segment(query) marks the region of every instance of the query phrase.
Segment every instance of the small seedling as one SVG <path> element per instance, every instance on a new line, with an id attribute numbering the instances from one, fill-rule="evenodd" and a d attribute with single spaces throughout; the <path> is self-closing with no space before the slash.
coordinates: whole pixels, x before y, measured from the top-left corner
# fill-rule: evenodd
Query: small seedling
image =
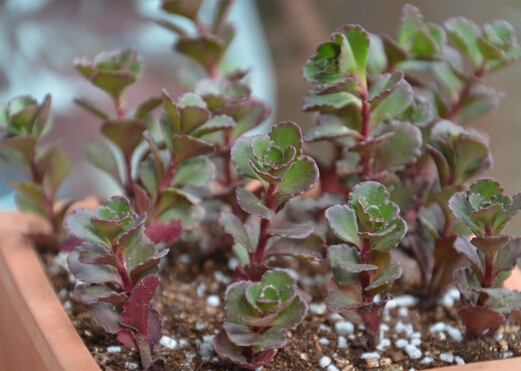
<path id="1" fill-rule="evenodd" d="M 475 237 L 469 239 L 465 237 L 458 237 L 454 245 L 455 249 L 464 256 L 471 266 L 454 271 L 454 280 L 460 292 L 464 306 L 458 313 L 467 328 L 466 338 L 493 334 L 504 322 L 507 316 L 513 311 L 521 308 L 521 293 L 502 289 L 502 284 L 511 273 L 521 256 L 521 238 L 515 238 L 501 234 L 507 222 L 521 210 L 521 192 L 511 197 L 503 195 L 503 190 L 497 182 L 489 178 L 481 178 L 474 182 L 466 192 L 459 192 L 453 195 L 448 205 L 458 221 L 471 230 Z"/>
<path id="2" fill-rule="evenodd" d="M 69 268 L 79 282 L 74 289 L 75 298 L 87 309 L 94 321 L 108 332 L 117 334 L 119 342 L 139 351 L 143 369 L 152 371 L 160 369 L 163 361 L 153 358 L 153 346 L 158 343 L 162 333 L 161 316 L 155 308 L 152 300 L 160 281 L 156 274 L 160 260 L 168 253 L 167 249 L 158 252 L 154 244 L 145 233 L 146 214 L 137 215 L 132 209 L 128 200 L 120 195 L 107 200 L 104 204 L 93 211 L 86 209 L 81 209 L 73 212 L 66 217 L 66 226 L 73 235 L 83 241 L 68 257 Z"/>

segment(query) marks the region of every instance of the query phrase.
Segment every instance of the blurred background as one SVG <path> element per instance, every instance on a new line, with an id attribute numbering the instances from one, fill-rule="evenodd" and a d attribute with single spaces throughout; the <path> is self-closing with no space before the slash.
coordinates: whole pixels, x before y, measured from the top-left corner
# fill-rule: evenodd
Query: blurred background
<path id="1" fill-rule="evenodd" d="M 113 109 L 107 96 L 92 86 L 76 72 L 72 65 L 73 58 L 86 56 L 91 58 L 100 52 L 118 48 L 134 47 L 140 50 L 144 67 L 141 78 L 127 90 L 127 105 L 133 107 L 165 88 L 175 97 L 186 90 L 182 85 L 183 68 L 188 62 L 171 51 L 175 35 L 150 20 L 168 17 L 160 8 L 160 0 L 0 0 L 0 104 L 15 96 L 28 93 L 41 101 L 45 94 L 51 93 L 54 127 L 48 139 L 61 138 L 61 145 L 76 165 L 62 192 L 65 196 L 80 197 L 87 192 L 107 196 L 116 190 L 112 185 L 85 163 L 78 144 L 84 138 L 97 138 L 101 122 L 73 104 L 73 97 L 81 95 L 90 98 L 109 111 Z M 254 95 L 267 101 L 274 107 L 270 122 L 292 120 L 305 127 L 313 125 L 313 115 L 300 111 L 301 99 L 312 86 L 301 78 L 302 65 L 314 52 L 319 43 L 326 40 L 331 32 L 346 23 L 357 23 L 372 33 L 396 36 L 404 3 L 410 3 L 420 8 L 425 20 L 440 24 L 453 16 L 465 16 L 479 24 L 505 18 L 521 35 L 521 0 L 424 0 L 420 1 L 382 0 L 237 0 L 230 16 L 238 29 L 238 36 L 228 54 L 227 68 L 232 68 L 234 63 L 253 70 L 249 77 Z M 499 109 L 474 122 L 473 126 L 489 134 L 494 163 L 493 169 L 484 175 L 495 177 L 510 195 L 521 190 L 521 61 L 498 72 L 490 74 L 486 79 L 491 86 L 505 94 Z M 0 165 L 0 198 L 4 198 L 4 208 L 11 205 L 4 179 L 16 177 L 7 167 Z M 509 227 L 509 233 L 520 235 L 521 217 L 517 217 Z M 211 0 L 207 7 L 211 12 Z"/>

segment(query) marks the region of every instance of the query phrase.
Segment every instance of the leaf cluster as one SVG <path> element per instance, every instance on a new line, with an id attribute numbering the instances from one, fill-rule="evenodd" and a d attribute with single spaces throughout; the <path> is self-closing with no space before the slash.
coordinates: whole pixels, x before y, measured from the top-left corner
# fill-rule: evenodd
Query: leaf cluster
<path id="1" fill-rule="evenodd" d="M 480 178 L 473 183 L 466 192 L 458 192 L 451 197 L 449 206 L 458 221 L 470 229 L 475 236 L 470 240 L 464 237 L 458 237 L 453 247 L 469 262 L 470 267 L 460 268 L 454 272 L 454 280 L 461 294 L 465 307 L 459 310 L 459 314 L 466 326 L 468 338 L 491 334 L 504 322 L 507 315 L 521 307 L 521 295 L 501 288 L 503 282 L 515 267 L 521 255 L 521 238 L 515 238 L 501 234 L 502 230 L 510 219 L 521 210 L 521 192 L 511 197 L 504 195 L 501 186 L 494 180 L 490 178 Z"/>
<path id="2" fill-rule="evenodd" d="M 307 312 L 307 304 L 300 296 L 295 282 L 286 271 L 279 269 L 267 271 L 258 282 L 250 281 L 239 281 L 228 286 L 226 293 L 225 314 L 224 327 L 213 340 L 214 347 L 218 354 L 230 360 L 247 369 L 256 369 L 266 364 L 276 355 L 277 349 L 285 345 L 287 341 L 286 333 L 288 329 L 296 326 L 301 323 Z"/>
<path id="3" fill-rule="evenodd" d="M 347 311 L 355 311 L 374 335 L 378 333 L 381 317 L 381 312 L 387 301 L 387 297 L 374 302 L 375 296 L 386 292 L 391 286 L 393 282 L 401 276 L 402 270 L 400 264 L 391 261 L 390 251 L 398 245 L 407 232 L 407 226 L 405 222 L 399 215 L 400 211 L 398 206 L 389 199 L 389 194 L 382 184 L 373 181 L 361 182 L 351 190 L 347 205 L 336 205 L 327 209 L 325 214 L 329 225 L 335 234 L 344 243 L 328 246 L 328 257 L 333 273 L 328 284 L 328 295 L 326 302 L 329 311 L 336 313 Z"/>
<path id="4" fill-rule="evenodd" d="M 160 340 L 162 328 L 160 315 L 153 305 L 152 299 L 160 280 L 156 274 L 159 262 L 167 253 L 167 249 L 159 251 L 145 233 L 146 214 L 139 215 L 134 212 L 128 200 L 121 196 L 115 196 L 93 211 L 86 209 L 77 210 L 68 215 L 65 220 L 66 225 L 70 232 L 83 242 L 68 256 L 69 269 L 80 283 L 74 289 L 75 298 L 87 309 L 94 321 L 108 332 L 117 334 L 118 338 L 122 343 L 139 351 L 144 370 L 163 361 L 152 359 L 153 346 Z"/>
<path id="5" fill-rule="evenodd" d="M 1 133 L 0 148 L 0 158 L 14 168 L 22 172 L 26 177 L 27 181 L 9 181 L 8 184 L 16 191 L 16 203 L 20 210 L 36 214 L 46 219 L 52 228 L 52 234 L 40 233 L 31 233 L 27 235 L 40 247 L 57 251 L 68 236 L 62 228 L 63 219 L 71 203 L 67 201 L 55 209 L 55 202 L 58 190 L 73 167 L 68 157 L 59 148 L 59 143 L 43 144 L 41 139 L 50 128 L 51 124 L 50 114 L 51 98 L 48 94 L 40 105 L 34 98 L 27 96 L 21 96 L 11 99 L 6 105 L 0 105 L 0 129 Z"/>

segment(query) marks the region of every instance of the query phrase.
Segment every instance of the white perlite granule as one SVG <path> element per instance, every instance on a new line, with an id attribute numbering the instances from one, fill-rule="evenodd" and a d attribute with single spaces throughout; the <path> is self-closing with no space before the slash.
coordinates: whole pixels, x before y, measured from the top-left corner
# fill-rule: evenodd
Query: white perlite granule
<path id="1" fill-rule="evenodd" d="M 207 297 L 206 302 L 209 306 L 213 307 L 217 307 L 220 306 L 221 302 L 219 296 L 215 295 L 211 295 Z"/>
<path id="2" fill-rule="evenodd" d="M 175 349 L 178 345 L 178 341 L 166 335 L 163 335 L 160 340 L 159 343 L 161 345 L 169 349 Z"/>
<path id="3" fill-rule="evenodd" d="M 405 347 L 406 354 L 407 353 L 411 359 L 417 359 L 421 358 L 422 355 L 422 351 L 415 346 L 411 344 L 410 344 Z"/>
<path id="4" fill-rule="evenodd" d="M 405 307 L 400 307 L 398 311 L 398 315 L 401 317 L 407 317 L 409 314 L 409 312 L 407 308 Z"/>
<path id="5" fill-rule="evenodd" d="M 366 352 L 368 353 L 363 353 L 360 358 L 363 359 L 379 359 L 380 357 L 380 355 L 378 353 L 374 352 Z"/>
<path id="6" fill-rule="evenodd" d="M 136 363 L 130 362 L 125 362 L 125 368 L 129 370 L 138 370 L 138 365 Z"/>
<path id="7" fill-rule="evenodd" d="M 334 328 L 335 328 L 335 332 L 339 335 L 345 336 L 353 333 L 354 331 L 354 325 L 350 322 L 347 321 L 343 322 L 339 322 L 335 323 Z"/>
<path id="8" fill-rule="evenodd" d="M 397 339 L 395 342 L 396 347 L 400 348 L 404 348 L 410 343 L 405 339 L 399 338 L 401 339 Z"/>
<path id="9" fill-rule="evenodd" d="M 327 309 L 325 303 L 313 303 L 309 304 L 309 311 L 314 314 L 318 315 L 322 315 L 326 313 L 327 311 Z"/>
<path id="10" fill-rule="evenodd" d="M 326 332 L 331 332 L 332 330 L 331 331 L 331 327 L 328 326 L 323 324 L 320 324 L 319 327 L 319 329 Z"/>
<path id="11" fill-rule="evenodd" d="M 453 363 L 454 361 L 454 356 L 452 354 L 448 353 L 442 353 L 439 355 L 439 359 L 445 362 L 449 363 Z"/>
<path id="12" fill-rule="evenodd" d="M 380 351 L 384 351 L 386 347 L 390 346 L 391 344 L 391 340 L 387 338 L 382 338 L 381 337 L 380 342 L 376 347 L 376 350 Z"/>
<path id="13" fill-rule="evenodd" d="M 464 359 L 459 356 L 456 356 L 454 359 L 455 363 L 459 365 L 464 365 L 466 363 Z"/>
<path id="14" fill-rule="evenodd" d="M 399 321 L 395 324 L 395 329 L 396 333 L 405 333 L 406 337 L 410 337 L 414 332 L 414 328 L 413 328 L 412 324 L 404 324 L 403 322 Z"/>
<path id="15" fill-rule="evenodd" d="M 446 327 L 446 324 L 443 322 L 438 322 L 436 323 L 429 328 L 430 333 L 434 333 L 444 331 Z"/>
<path id="16" fill-rule="evenodd" d="M 398 296 L 387 302 L 385 309 L 388 310 L 393 309 L 399 307 L 413 306 L 417 303 L 418 299 L 413 296 L 409 295 L 401 295 L 403 296 Z"/>
<path id="17" fill-rule="evenodd" d="M 320 344 L 324 345 L 328 345 L 329 344 L 329 340 L 326 338 L 321 338 L 318 340 Z"/>
<path id="18" fill-rule="evenodd" d="M 212 343 L 205 342 L 201 344 L 199 348 L 199 353 L 203 360 L 204 361 L 209 361 L 214 352 L 214 348 L 212 344 Z"/>
<path id="19" fill-rule="evenodd" d="M 319 365 L 320 367 L 325 368 L 330 365 L 332 361 L 331 358 L 327 357 L 328 356 L 323 356 L 319 361 Z"/>
<path id="20" fill-rule="evenodd" d="M 190 264 L 191 262 L 191 257 L 187 254 L 181 254 L 180 256 L 179 254 L 178 261 L 179 261 L 184 264 Z"/>
<path id="21" fill-rule="evenodd" d="M 341 348 L 346 348 L 347 346 L 347 339 L 343 336 L 339 336 L 338 339 L 338 346 L 336 347 Z"/>
<path id="22" fill-rule="evenodd" d="M 434 360 L 430 357 L 426 357 L 419 363 L 424 364 L 429 364 L 433 362 Z"/>
<path id="23" fill-rule="evenodd" d="M 421 345 L 422 344 L 422 340 L 419 338 L 411 338 L 410 344 L 417 346 Z"/>
<path id="24" fill-rule="evenodd" d="M 121 346 L 110 346 L 108 347 L 107 348 L 107 352 L 112 353 L 120 353 L 122 350 Z"/>
<path id="25" fill-rule="evenodd" d="M 327 366 L 327 371 L 339 371 L 339 370 L 336 366 L 331 364 L 332 365 Z"/>
<path id="26" fill-rule="evenodd" d="M 447 325 L 446 327 L 446 331 L 451 338 L 460 343 L 463 337 L 461 331 L 453 326 Z"/>

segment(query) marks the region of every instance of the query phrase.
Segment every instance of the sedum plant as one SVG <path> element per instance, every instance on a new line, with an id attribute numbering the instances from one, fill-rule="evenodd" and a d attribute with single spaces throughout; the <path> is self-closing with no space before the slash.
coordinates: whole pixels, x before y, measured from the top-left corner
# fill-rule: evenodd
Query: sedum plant
<path id="1" fill-rule="evenodd" d="M 268 135 L 256 135 L 249 138 L 239 138 L 232 147 L 231 158 L 239 173 L 260 183 L 261 193 L 257 195 L 245 188 L 236 188 L 237 202 L 241 209 L 252 217 L 244 223 L 240 217 L 230 212 L 220 213 L 219 222 L 226 232 L 232 236 L 235 242 L 233 248 L 242 265 L 238 267 L 237 282 L 230 285 L 226 292 L 226 315 L 224 328 L 213 341 L 215 349 L 220 355 L 235 362 L 248 369 L 255 369 L 269 362 L 286 342 L 286 329 L 300 324 L 307 311 L 307 305 L 299 292 L 294 279 L 285 271 L 268 267 L 265 263 L 270 256 L 285 255 L 320 260 L 323 240 L 310 225 L 289 225 L 276 223 L 277 214 L 287 200 L 304 193 L 313 188 L 318 179 L 318 170 L 314 161 L 302 153 L 302 135 L 299 127 L 294 122 L 282 122 L 272 127 Z"/>
<path id="2" fill-rule="evenodd" d="M 164 362 L 152 354 L 162 332 L 161 318 L 152 301 L 159 284 L 159 263 L 183 230 L 221 250 L 231 247 L 239 261 L 235 281 L 226 288 L 224 325 L 212 341 L 216 353 L 246 369 L 257 369 L 267 364 L 287 342 L 287 331 L 304 321 L 310 300 L 289 272 L 277 266 L 283 256 L 320 261 L 326 257 L 331 273 L 326 285 L 328 310 L 364 324 L 368 334 L 366 349 L 377 345 L 383 310 L 405 268 L 393 258 L 397 248 L 415 261 L 422 280 L 416 293 L 428 309 L 451 283 L 457 284 L 464 306 L 458 311 L 469 338 L 492 334 L 521 303 L 520 296 L 501 287 L 521 256 L 520 238 L 503 235 L 501 230 L 521 208 L 521 194 L 507 197 L 497 182 L 486 177 L 468 184 L 493 165 L 486 136 L 464 124 L 498 106 L 499 94 L 485 84 L 483 77 L 517 60 L 521 53 L 513 28 L 503 20 L 479 26 L 463 18 L 452 18 L 442 25 L 426 22 L 417 8 L 406 4 L 397 38 L 374 35 L 357 25 L 342 26 L 322 44 L 304 66 L 303 77 L 315 86 L 302 100 L 302 110 L 315 113 L 315 126 L 304 130 L 290 120 L 273 125 L 266 134 L 247 136 L 247 132 L 261 123 L 272 113 L 268 105 L 252 96 L 243 70 L 226 71 L 223 61 L 236 29 L 225 19 L 233 1 L 219 0 L 210 19 L 205 21 L 201 0 L 163 0 L 161 6 L 174 20 L 162 19 L 155 22 L 177 34 L 173 50 L 187 58 L 191 70 L 182 77 L 188 91 L 175 97 L 165 89 L 133 109 L 126 106 L 125 91 L 138 80 L 142 67 L 139 53 L 131 48 L 102 53 L 95 57 L 78 59 L 73 63 L 80 74 L 110 97 L 114 110 L 113 115 L 86 97 L 74 101 L 102 121 L 103 142 L 87 140 L 82 144 L 87 160 L 118 182 L 124 196 L 113 196 L 95 210 L 80 209 L 65 216 L 70 202 L 55 206 L 56 194 L 72 165 L 54 144 L 44 146 L 40 140 L 49 128 L 50 96 L 40 104 L 30 97 L 17 97 L 0 108 L 0 157 L 26 174 L 30 182 L 12 182 L 20 209 L 44 216 L 52 226 L 54 237 L 32 234 L 32 239 L 58 250 L 67 238 L 63 224 L 80 243 L 68 257 L 69 268 L 78 281 L 73 294 L 100 326 L 139 353 L 143 370 L 161 370 Z M 312 156 L 314 142 L 326 142 L 329 156 Z M 320 182 L 316 195 L 300 198 Z"/>
<path id="3" fill-rule="evenodd" d="M 268 363 L 277 353 L 276 349 L 285 345 L 287 341 L 286 333 L 289 328 L 297 326 L 304 318 L 307 312 L 307 304 L 299 294 L 295 281 L 286 271 L 279 269 L 266 271 L 259 281 L 243 280 L 233 283 L 227 287 L 226 294 L 224 328 L 218 333 L 213 342 L 217 353 L 246 369 L 256 369 Z"/>
<path id="4" fill-rule="evenodd" d="M 401 277 L 402 271 L 400 264 L 392 261 L 390 251 L 398 245 L 407 232 L 407 225 L 399 215 L 400 209 L 395 203 L 389 200 L 389 194 L 382 184 L 372 181 L 358 183 L 351 191 L 347 205 L 336 205 L 327 209 L 325 213 L 328 222 L 334 234 L 344 243 L 328 246 L 328 257 L 333 273 L 327 284 L 328 295 L 326 301 L 329 312 L 344 314 L 348 318 L 358 317 L 370 332 L 371 336 L 370 341 L 373 345 L 377 342 L 383 309 L 391 296 L 387 293 L 394 281 Z"/>
<path id="5" fill-rule="evenodd" d="M 86 209 L 81 209 L 73 212 L 66 217 L 66 226 L 71 233 L 82 241 L 68 257 L 69 268 L 79 283 L 74 290 L 75 297 L 87 310 L 96 323 L 110 333 L 115 333 L 121 343 L 139 351 L 143 370 L 160 370 L 164 361 L 153 358 L 153 346 L 158 343 L 162 333 L 161 316 L 154 306 L 152 300 L 160 281 L 156 274 L 160 260 L 168 253 L 168 249 L 159 251 L 145 233 L 146 214 L 135 214 L 127 198 L 115 196 L 93 211 Z"/>
<path id="6" fill-rule="evenodd" d="M 0 105 L 0 158 L 8 164 L 26 175 L 27 181 L 10 181 L 9 185 L 16 191 L 16 202 L 19 209 L 25 212 L 33 213 L 42 217 L 50 224 L 52 230 L 48 233 L 30 232 L 26 235 L 40 247 L 58 252 L 67 242 L 69 236 L 63 226 L 63 219 L 72 202 L 64 202 L 56 206 L 57 192 L 72 168 L 72 164 L 68 157 L 59 149 L 59 143 L 43 144 L 42 139 L 51 127 L 50 112 L 51 96 L 47 95 L 41 104 L 29 96 L 20 96 L 12 99 L 5 105 Z"/>
<path id="7" fill-rule="evenodd" d="M 502 284 L 515 267 L 521 255 L 521 239 L 501 234 L 504 228 L 509 220 L 521 210 L 521 192 L 511 197 L 504 195 L 501 186 L 494 180 L 490 178 L 480 178 L 472 184 L 466 192 L 458 192 L 451 197 L 449 206 L 458 221 L 470 229 L 474 235 L 470 240 L 465 237 L 458 237 L 453 247 L 469 261 L 469 267 L 460 268 L 454 272 L 454 280 L 460 292 L 464 306 L 458 313 L 467 328 L 466 338 L 493 334 L 504 322 L 507 316 L 512 312 L 521 308 L 521 293 L 502 289 Z"/>

